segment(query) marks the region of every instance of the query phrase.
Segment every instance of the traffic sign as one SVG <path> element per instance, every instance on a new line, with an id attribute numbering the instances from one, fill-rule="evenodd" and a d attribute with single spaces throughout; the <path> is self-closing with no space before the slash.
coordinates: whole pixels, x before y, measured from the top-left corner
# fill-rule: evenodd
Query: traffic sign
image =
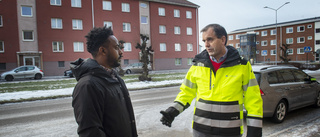
<path id="1" fill-rule="evenodd" d="M 311 47 L 307 46 L 304 47 L 304 52 L 311 52 Z"/>
<path id="2" fill-rule="evenodd" d="M 263 55 L 261 56 L 267 56 L 267 50 L 262 50 L 261 54 Z"/>

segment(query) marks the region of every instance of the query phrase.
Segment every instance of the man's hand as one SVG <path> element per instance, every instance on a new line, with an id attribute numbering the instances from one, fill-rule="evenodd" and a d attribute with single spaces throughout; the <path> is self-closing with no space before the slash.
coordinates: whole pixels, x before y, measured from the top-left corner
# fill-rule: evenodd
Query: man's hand
<path id="1" fill-rule="evenodd" d="M 170 107 L 164 111 L 160 111 L 160 113 L 164 116 L 159 120 L 161 121 L 163 125 L 165 125 L 169 127 L 171 127 L 171 124 L 176 116 L 179 115 L 179 111 L 173 107 Z"/>

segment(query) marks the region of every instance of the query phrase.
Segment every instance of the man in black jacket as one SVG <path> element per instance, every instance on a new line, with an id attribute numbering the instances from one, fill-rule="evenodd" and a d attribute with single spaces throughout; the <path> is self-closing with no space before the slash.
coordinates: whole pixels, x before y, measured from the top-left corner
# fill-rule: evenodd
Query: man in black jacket
<path id="1" fill-rule="evenodd" d="M 119 47 L 119 43 L 117 39 L 110 28 L 102 27 L 104 28 L 95 28 L 91 30 L 86 37 L 87 39 L 87 51 L 92 54 L 93 59 L 82 59 L 80 58 L 70 64 L 72 70 L 75 77 L 78 82 L 74 89 L 72 97 L 73 97 L 72 104 L 76 121 L 78 124 L 78 134 L 82 137 L 138 137 L 136 129 L 135 119 L 130 97 L 128 91 L 124 82 L 113 69 L 114 68 L 120 66 L 119 61 L 122 55 L 122 51 Z"/>

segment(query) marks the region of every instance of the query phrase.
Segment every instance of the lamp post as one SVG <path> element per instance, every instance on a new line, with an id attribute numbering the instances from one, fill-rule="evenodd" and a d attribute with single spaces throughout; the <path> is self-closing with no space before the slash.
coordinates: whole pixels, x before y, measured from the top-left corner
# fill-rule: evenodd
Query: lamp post
<path id="1" fill-rule="evenodd" d="M 275 27 L 276 31 L 276 42 L 275 49 L 276 53 L 275 58 L 275 63 L 277 66 L 277 53 L 278 55 L 277 48 L 277 42 L 278 44 L 277 34 L 278 30 L 277 32 L 277 11 L 285 5 L 290 3 L 291 2 L 287 2 L 283 4 L 283 5 L 276 9 L 266 6 L 264 8 L 270 9 L 275 11 L 276 15 L 276 19 L 275 17 L 276 23 L 276 29 Z"/>

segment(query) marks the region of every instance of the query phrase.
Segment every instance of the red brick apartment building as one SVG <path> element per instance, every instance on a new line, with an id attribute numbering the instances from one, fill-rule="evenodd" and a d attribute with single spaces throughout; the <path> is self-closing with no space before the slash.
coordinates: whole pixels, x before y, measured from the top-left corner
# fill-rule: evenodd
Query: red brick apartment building
<path id="1" fill-rule="evenodd" d="M 320 17 L 316 17 L 314 18 L 310 18 L 280 23 L 277 24 L 277 31 L 276 28 L 276 24 L 272 24 L 268 25 L 249 28 L 236 30 L 229 33 L 228 36 L 229 39 L 228 44 L 233 46 L 239 50 L 242 55 L 248 59 L 252 59 L 256 63 L 273 63 L 277 62 L 278 63 L 282 61 L 279 56 L 284 56 L 280 48 L 284 44 L 289 44 L 288 55 L 292 62 L 310 62 L 314 61 L 319 62 L 320 44 Z"/>
<path id="2" fill-rule="evenodd" d="M 178 69 L 184 69 L 190 67 L 192 59 L 198 52 L 198 35 L 198 10 L 199 6 L 186 0 L 26 0 L 0 0 L 0 73 L 24 65 L 35 65 L 42 69 L 47 76 L 54 75 L 62 75 L 65 70 L 69 69 L 69 63 L 79 58 L 90 58 L 91 56 L 86 50 L 86 40 L 84 36 L 94 27 L 101 27 L 105 25 L 112 28 L 116 37 L 120 40 L 125 41 L 124 48 L 124 56 L 122 62 L 123 67 L 132 63 L 139 62 L 139 49 L 135 49 L 136 43 L 141 43 L 140 34 L 148 35 L 150 38 L 147 44 L 153 47 L 154 53 L 151 57 L 153 70 Z"/>

